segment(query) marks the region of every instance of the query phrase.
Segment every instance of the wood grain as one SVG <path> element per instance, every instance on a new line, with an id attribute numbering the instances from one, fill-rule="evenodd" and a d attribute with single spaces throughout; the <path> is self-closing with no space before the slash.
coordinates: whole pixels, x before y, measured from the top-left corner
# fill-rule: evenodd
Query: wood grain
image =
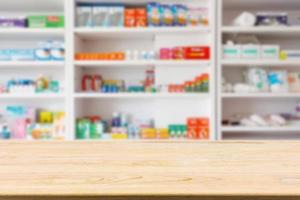
<path id="1" fill-rule="evenodd" d="M 185 143 L 181 142 L 60 142 L 1 142 L 0 147 L 0 196 L 35 196 L 39 195 L 56 196 L 135 196 L 139 195 L 146 196 L 186 195 L 197 196 L 253 196 L 300 196 L 300 142 L 227 142 L 213 143 L 189 142 Z"/>

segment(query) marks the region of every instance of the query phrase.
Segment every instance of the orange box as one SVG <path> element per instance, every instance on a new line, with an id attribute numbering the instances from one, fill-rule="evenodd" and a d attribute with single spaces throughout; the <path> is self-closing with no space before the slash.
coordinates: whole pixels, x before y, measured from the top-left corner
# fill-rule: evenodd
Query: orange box
<path id="1" fill-rule="evenodd" d="M 187 122 L 187 126 L 190 127 L 209 127 L 209 119 L 207 118 L 188 118 Z"/>
<path id="2" fill-rule="evenodd" d="M 116 59 L 117 60 L 125 60 L 125 53 L 121 52 L 119 52 L 118 54 L 117 52 Z"/>
<path id="3" fill-rule="evenodd" d="M 141 137 L 144 139 L 155 139 L 157 138 L 157 134 L 156 129 L 150 128 L 145 128 L 141 130 Z"/>
<path id="4" fill-rule="evenodd" d="M 190 139 L 201 139 L 206 140 L 204 139 L 209 139 L 209 128 L 207 127 L 202 127 L 204 128 L 198 127 L 190 127 L 188 128 L 187 137 Z"/>
<path id="5" fill-rule="evenodd" d="M 139 27 L 146 27 L 147 25 L 147 12 L 146 8 L 137 8 L 135 9 L 136 17 L 135 15 L 136 21 L 136 26 Z"/>
<path id="6" fill-rule="evenodd" d="M 135 27 L 136 25 L 136 9 L 132 8 L 126 8 L 125 11 L 124 17 L 124 21 L 125 27 Z"/>
<path id="7" fill-rule="evenodd" d="M 157 138 L 160 139 L 168 139 L 169 137 L 169 130 L 167 129 L 158 129 L 157 132 Z"/>

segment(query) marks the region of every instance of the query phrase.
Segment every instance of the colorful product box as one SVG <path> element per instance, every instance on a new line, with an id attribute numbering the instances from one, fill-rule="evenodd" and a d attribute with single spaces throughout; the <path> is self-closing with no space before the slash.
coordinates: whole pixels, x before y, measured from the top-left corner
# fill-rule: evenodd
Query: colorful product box
<path id="1" fill-rule="evenodd" d="M 35 60 L 35 51 L 32 49 L 11 49 L 10 52 L 11 60 L 14 61 L 31 61 Z"/>
<path id="2" fill-rule="evenodd" d="M 0 60 L 3 61 L 7 61 L 11 60 L 11 53 L 9 49 L 1 49 L 0 52 Z"/>
<path id="3" fill-rule="evenodd" d="M 113 27 L 124 27 L 124 16 L 125 10 L 124 6 L 111 6 L 110 8 L 109 6 L 109 11 L 108 26 Z"/>
<path id="4" fill-rule="evenodd" d="M 210 59 L 210 48 L 208 47 L 204 47 L 197 46 L 193 47 L 185 47 L 184 50 L 184 58 L 188 60 L 199 59 Z"/>
<path id="5" fill-rule="evenodd" d="M 46 19 L 47 19 L 46 23 L 46 27 L 49 28 L 63 28 L 64 26 L 64 20 L 65 22 L 64 16 L 47 16 Z"/>
<path id="6" fill-rule="evenodd" d="M 109 24 L 108 19 L 109 21 L 109 8 L 106 6 L 94 6 L 92 9 L 92 22 L 90 21 L 89 23 L 89 17 L 86 17 L 87 20 L 83 19 L 80 20 L 83 21 L 87 21 L 85 22 L 80 22 L 81 26 L 85 26 L 85 24 L 88 25 L 92 23 L 94 27 L 107 27 Z"/>
<path id="7" fill-rule="evenodd" d="M 136 8 L 135 11 L 135 16 L 136 26 L 139 27 L 146 27 L 147 25 L 147 12 L 146 8 Z"/>
<path id="8" fill-rule="evenodd" d="M 207 118 L 190 118 L 187 120 L 188 132 L 188 138 L 193 139 L 209 139 L 209 119 Z"/>
<path id="9" fill-rule="evenodd" d="M 93 15 L 92 17 L 93 9 L 92 11 L 93 7 L 92 6 L 82 5 L 78 5 L 76 9 L 76 23 L 77 27 L 91 27 L 93 24 Z"/>
<path id="10" fill-rule="evenodd" d="M 12 18 L 4 17 L 0 17 L 0 27 L 7 28 L 7 27 L 18 28 L 25 28 L 26 26 L 26 17 L 18 17 Z"/>
<path id="11" fill-rule="evenodd" d="M 125 14 L 124 18 L 125 22 L 124 23 L 125 27 L 136 27 L 136 9 L 132 8 L 126 8 L 125 10 Z"/>
<path id="12" fill-rule="evenodd" d="M 37 15 L 35 16 L 29 16 L 28 19 L 28 27 L 31 28 L 60 28 L 64 27 L 64 16 L 49 16 Z"/>

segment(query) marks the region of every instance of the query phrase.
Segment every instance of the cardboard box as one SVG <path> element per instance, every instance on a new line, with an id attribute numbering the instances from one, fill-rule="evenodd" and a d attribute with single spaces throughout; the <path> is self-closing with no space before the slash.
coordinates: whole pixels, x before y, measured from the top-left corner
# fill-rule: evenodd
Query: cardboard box
<path id="1" fill-rule="evenodd" d="M 136 11 L 135 12 L 136 24 L 134 24 L 138 27 L 146 27 L 147 25 L 147 12 L 146 8 L 138 8 L 134 10 Z"/>
<path id="2" fill-rule="evenodd" d="M 195 46 L 193 47 L 185 47 L 184 50 L 184 58 L 188 60 L 192 60 L 205 59 L 210 59 L 210 48 L 208 47 Z"/>
<path id="3" fill-rule="evenodd" d="M 132 8 L 126 8 L 125 11 L 125 15 L 124 19 L 125 21 L 124 23 L 125 27 L 135 27 L 136 25 L 136 9 Z"/>

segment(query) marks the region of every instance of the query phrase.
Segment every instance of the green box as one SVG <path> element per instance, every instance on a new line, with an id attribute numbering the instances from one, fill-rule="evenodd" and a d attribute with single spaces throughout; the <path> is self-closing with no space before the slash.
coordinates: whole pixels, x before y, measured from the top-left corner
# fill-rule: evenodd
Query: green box
<path id="1" fill-rule="evenodd" d="M 28 27 L 31 28 L 46 28 L 47 26 L 47 17 L 45 16 L 28 16 Z"/>
<path id="2" fill-rule="evenodd" d="M 64 26 L 64 16 L 49 16 L 37 15 L 35 16 L 29 16 L 28 19 L 28 27 L 31 28 L 63 28 Z"/>
<path id="3" fill-rule="evenodd" d="M 47 18 L 47 22 L 46 24 L 47 28 L 63 28 L 64 26 L 64 16 L 48 16 Z"/>

